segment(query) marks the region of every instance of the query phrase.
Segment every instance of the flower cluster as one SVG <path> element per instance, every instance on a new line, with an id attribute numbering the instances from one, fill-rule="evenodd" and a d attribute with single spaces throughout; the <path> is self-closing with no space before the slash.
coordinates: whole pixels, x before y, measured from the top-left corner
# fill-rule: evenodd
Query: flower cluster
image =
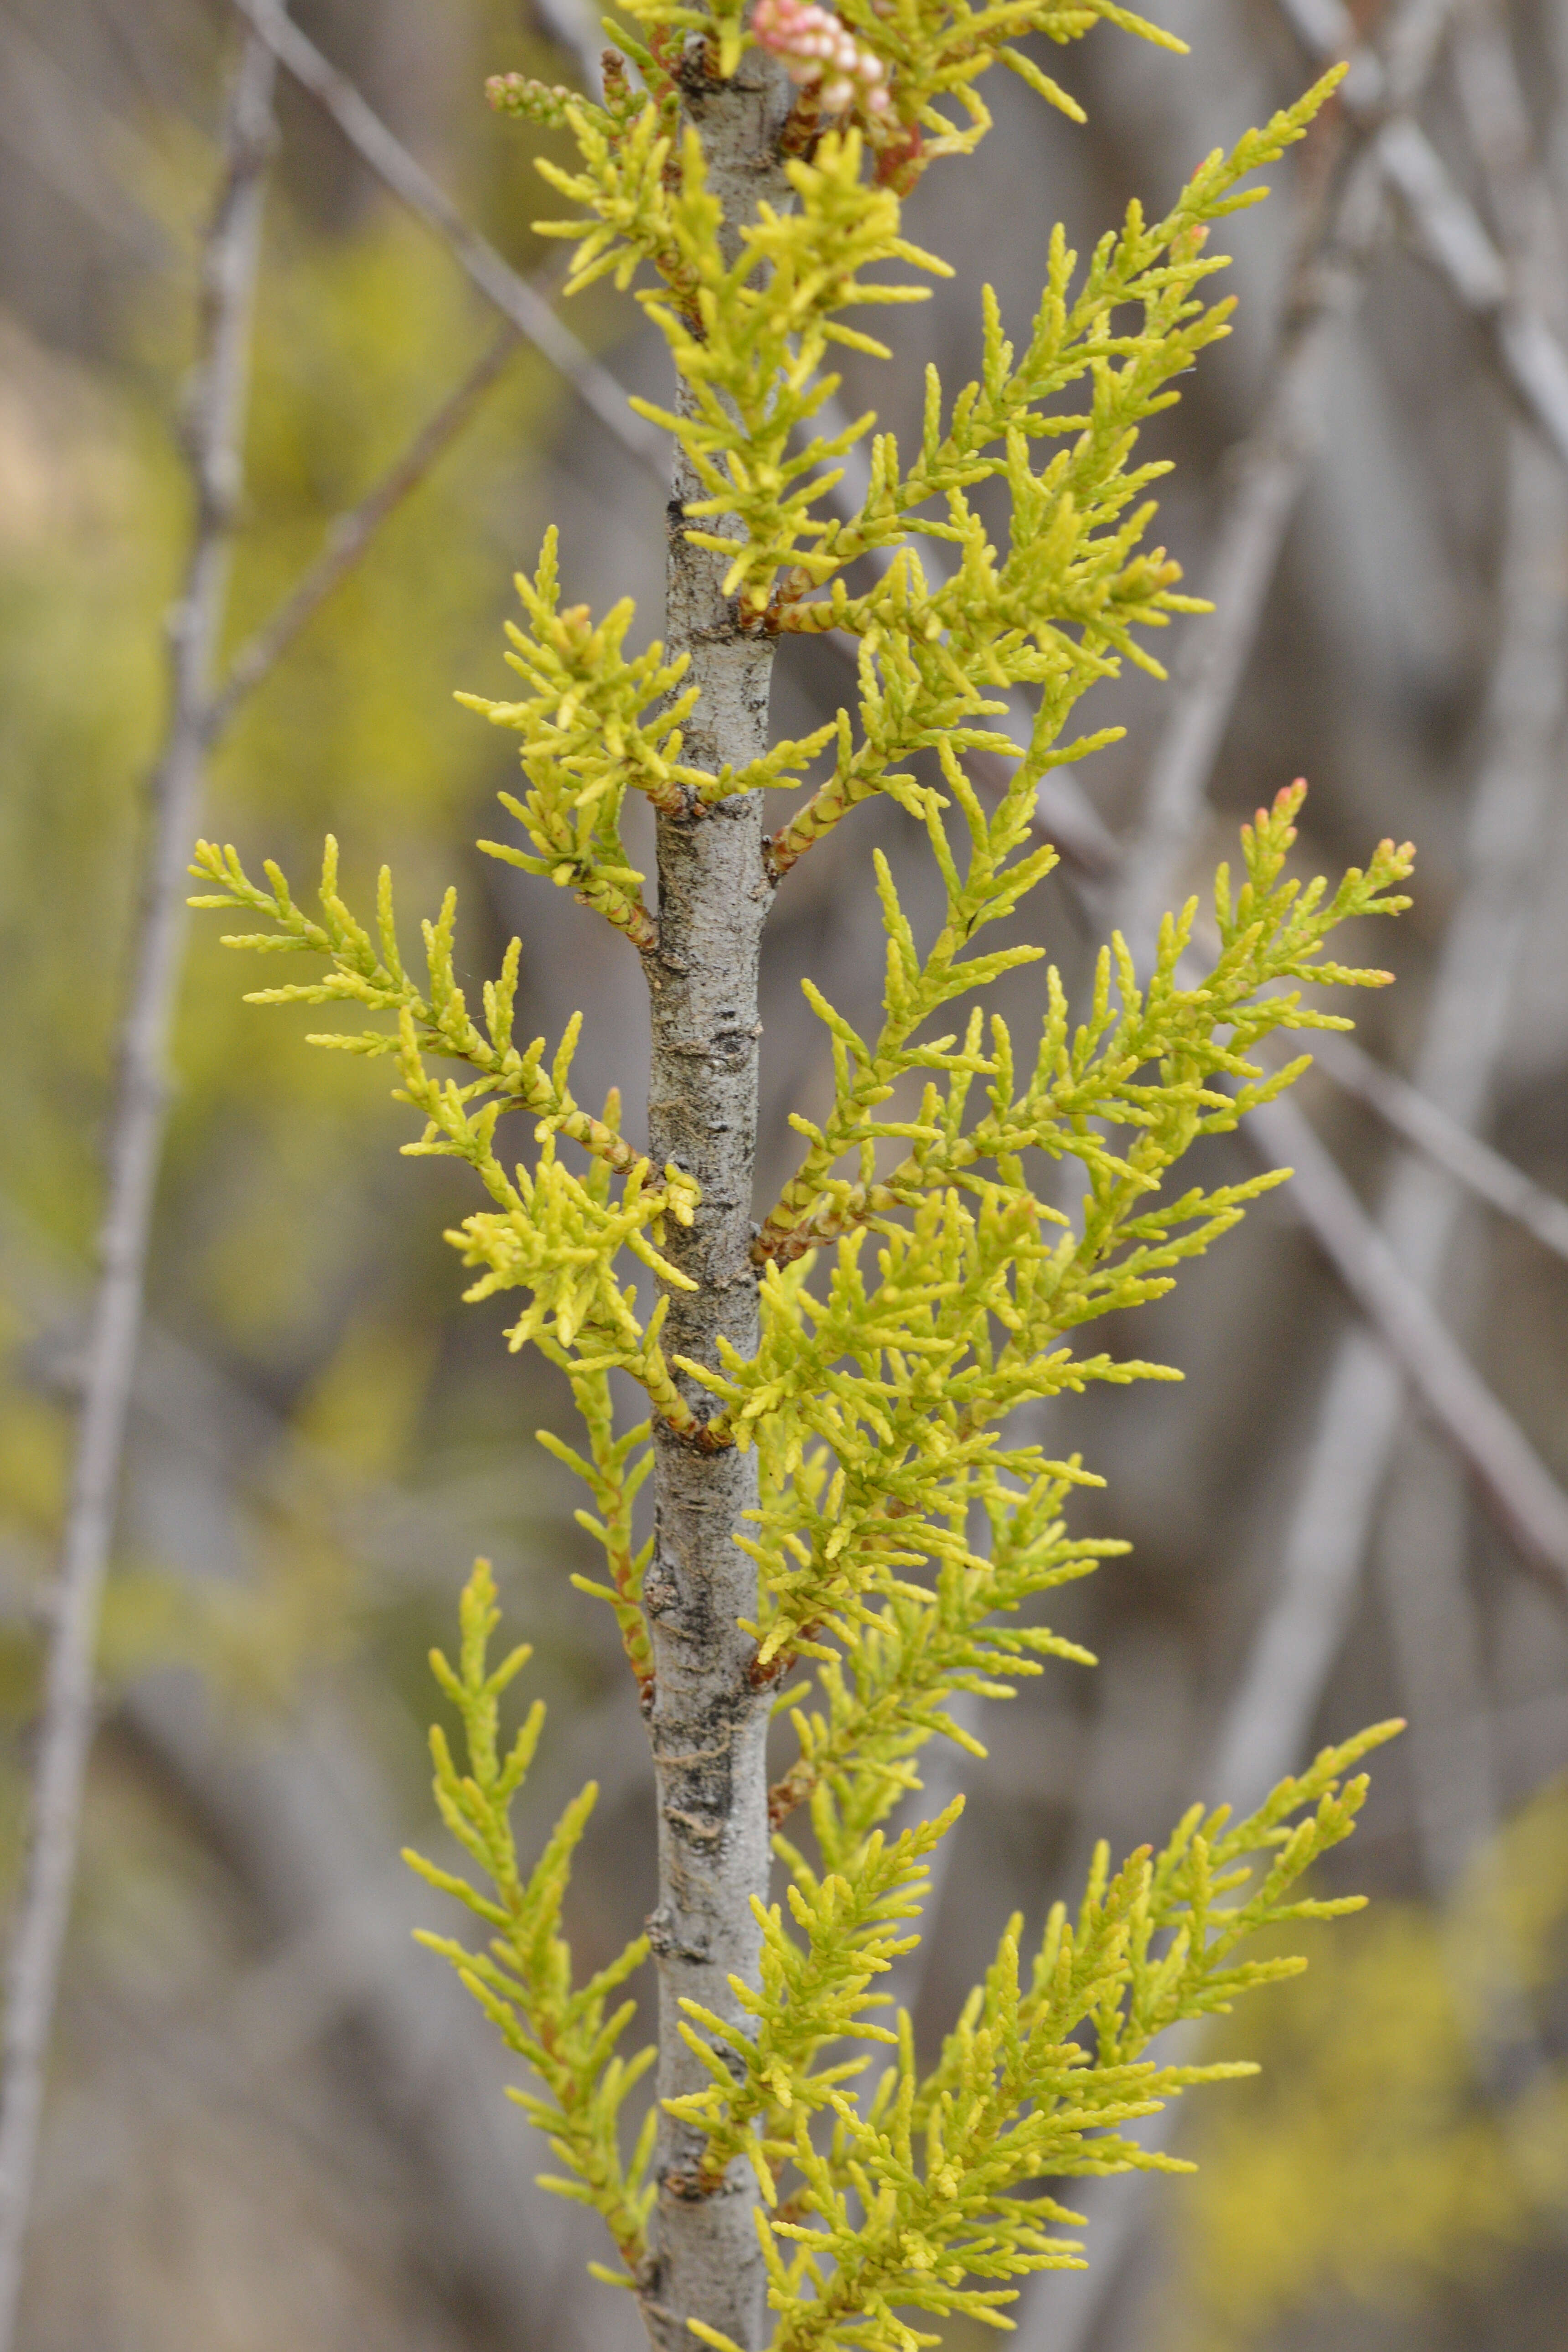
<path id="1" fill-rule="evenodd" d="M 885 114 L 889 105 L 882 60 L 860 45 L 837 14 L 809 0 L 757 0 L 752 27 L 758 43 L 784 60 L 791 79 L 801 89 L 817 88 L 821 108 L 828 114 L 844 113 L 857 100 L 869 113 Z"/>

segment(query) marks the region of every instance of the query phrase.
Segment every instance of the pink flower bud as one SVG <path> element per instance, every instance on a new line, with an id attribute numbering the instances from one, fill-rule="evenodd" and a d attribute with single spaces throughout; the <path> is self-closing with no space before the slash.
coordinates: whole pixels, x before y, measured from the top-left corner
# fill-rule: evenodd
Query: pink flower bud
<path id="1" fill-rule="evenodd" d="M 752 26 L 759 44 L 780 58 L 793 84 L 804 89 L 820 86 L 820 102 L 827 113 L 842 113 L 858 100 L 869 113 L 885 114 L 889 108 L 883 61 L 858 42 L 850 28 L 832 11 L 809 0 L 756 0 Z"/>

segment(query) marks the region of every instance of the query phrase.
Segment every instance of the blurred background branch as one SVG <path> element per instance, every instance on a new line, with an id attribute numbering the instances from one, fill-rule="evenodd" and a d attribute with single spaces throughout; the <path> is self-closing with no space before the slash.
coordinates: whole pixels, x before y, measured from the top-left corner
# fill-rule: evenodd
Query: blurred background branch
<path id="1" fill-rule="evenodd" d="M 273 63 L 256 39 L 244 46 L 225 121 L 223 180 L 202 257 L 203 346 L 184 422 L 194 492 L 195 530 L 181 598 L 170 614 L 169 730 L 148 791 L 148 840 L 126 1013 L 120 1031 L 115 1106 L 105 1154 L 107 1205 L 99 1250 L 101 1267 L 87 1347 L 79 1432 L 58 1572 L 48 1593 L 47 1657 L 25 1867 L 11 1937 L 0 2070 L 0 2352 L 13 2342 L 58 1972 L 79 1853 L 80 1804 L 92 1730 L 100 1604 L 113 1535 L 164 1121 L 168 1036 L 177 984 L 185 862 L 200 804 L 205 702 L 226 602 L 231 539 L 243 478 L 241 452 L 264 184 L 273 138 Z"/>

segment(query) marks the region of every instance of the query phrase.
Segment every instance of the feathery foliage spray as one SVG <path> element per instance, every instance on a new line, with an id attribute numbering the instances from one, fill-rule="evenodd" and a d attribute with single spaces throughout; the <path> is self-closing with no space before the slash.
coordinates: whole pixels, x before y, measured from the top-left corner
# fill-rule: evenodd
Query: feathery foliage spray
<path id="1" fill-rule="evenodd" d="M 614 1612 L 649 1727 L 658 1801 L 659 1899 L 644 1937 L 581 1985 L 559 1926 L 572 1855 L 595 1803 L 585 1789 L 531 1868 L 516 1853 L 509 1813 L 541 1735 L 542 1706 L 505 1741 L 500 1702 L 529 1653 L 489 1663 L 497 1599 L 483 1563 L 465 1591 L 458 1664 L 434 1664 L 464 1727 L 461 1760 L 433 1734 L 439 1806 L 479 1881 L 416 1863 L 483 1923 L 482 1948 L 435 1938 L 533 2078 L 519 2099 L 555 2151 L 561 2191 L 597 2209 L 660 2352 L 913 2348 L 950 2313 L 1003 2326 L 1020 2275 L 1080 2261 L 1069 2209 L 1041 2185 L 1154 2162 L 1121 2127 L 1229 2065 L 1161 2067 L 1152 2037 L 1299 1965 L 1241 1953 L 1258 1928 L 1349 1907 L 1301 1895 L 1302 1874 L 1352 1827 L 1373 1730 L 1285 1783 L 1245 1822 L 1194 1807 L 1161 1853 L 1097 1860 L 1075 1920 L 1058 1905 L 1028 1950 L 1016 1917 L 929 2071 L 875 1987 L 913 1937 L 931 1853 L 961 1808 L 888 1834 L 932 1736 L 978 1746 L 947 1712 L 957 1692 L 995 1698 L 1074 1646 L 1023 1618 L 1026 1604 L 1122 1547 L 1073 1536 L 1063 1511 L 1092 1473 L 1016 1436 L 1016 1409 L 1091 1381 L 1175 1377 L 1160 1366 L 1081 1350 L 1079 1327 L 1161 1294 L 1278 1176 L 1204 1191 L 1171 1181 L 1183 1154 L 1298 1076 L 1306 1057 L 1266 1076 L 1255 1050 L 1273 1032 L 1341 1024 L 1301 1004 L 1300 982 L 1379 982 L 1322 956 L 1341 921 L 1399 909 L 1411 854 L 1386 842 L 1334 889 L 1285 878 L 1299 786 L 1245 828 L 1240 887 L 1220 871 L 1209 968 L 1189 968 L 1196 902 L 1164 922 L 1148 973 L 1113 940 L 1077 1019 L 1047 968 L 1037 1041 L 976 1010 L 944 1034 L 942 1013 L 1043 951 L 982 944 L 1056 863 L 1034 825 L 1041 776 L 1110 739 L 1066 734 L 1079 696 L 1126 659 L 1157 671 L 1140 634 L 1194 606 L 1149 525 L 1136 434 L 1226 319 L 1205 296 L 1209 225 L 1262 193 L 1247 179 L 1300 137 L 1336 78 L 1200 169 L 1163 220 L 1131 207 L 1081 268 L 1058 227 L 1028 341 L 1016 352 L 986 291 L 983 374 L 951 401 L 931 373 L 918 448 L 876 435 L 864 500 L 835 503 L 843 457 L 876 420 L 824 426 L 834 345 L 889 356 L 850 313 L 921 299 L 914 276 L 947 269 L 901 234 L 901 202 L 928 166 L 972 152 L 990 126 L 980 82 L 998 64 L 1081 120 L 1022 39 L 1069 43 L 1100 23 L 1181 47 L 1110 0 L 627 1 L 599 102 L 511 76 L 490 86 L 498 107 L 571 134 L 578 168 L 538 167 L 569 205 L 574 289 L 611 272 L 659 326 L 675 365 L 672 405 L 635 403 L 674 443 L 666 637 L 633 655 L 633 608 L 562 607 L 552 533 L 510 631 L 522 698 L 472 706 L 520 739 L 524 791 L 502 796 L 522 839 L 482 847 L 576 894 L 641 956 L 653 1029 L 646 1149 L 571 1093 L 575 1022 L 557 1048 L 515 1043 L 516 940 L 475 1016 L 454 977 L 454 899 L 424 929 L 423 976 L 403 965 L 386 875 L 368 929 L 342 902 L 330 842 L 316 915 L 203 844 L 204 905 L 247 909 L 268 927 L 235 944 L 325 959 L 324 975 L 257 999 L 353 1004 L 388 1022 L 318 1042 L 392 1058 L 425 1131 L 407 1150 L 467 1160 L 487 1197 L 453 1236 L 482 1296 L 523 1294 L 510 1344 L 533 1346 L 569 1380 L 583 1433 L 541 1441 L 587 1486 L 605 1576 L 582 1584 Z M 774 894 L 816 842 L 879 793 L 924 830 L 946 900 L 935 938 L 921 940 L 878 856 L 887 975 L 880 1031 L 864 1037 L 804 979 L 832 1045 L 836 1094 L 781 1196 L 754 1222 L 758 940 Z M 857 705 L 806 739 L 769 741 L 769 677 L 781 634 L 839 631 L 858 655 Z M 619 1992 L 651 1951 L 660 1979 L 657 2048 L 620 2053 L 636 2005 Z M 650 898 L 621 834 L 628 792 L 656 812 L 658 887 Z M 1081 1214 L 1070 1221 L 1041 1197 L 1043 1171 L 1065 1159 L 1081 1169 Z M 994 546 L 971 498 L 987 481 L 1005 488 L 1009 543 Z M 965 767 L 975 751 L 1000 756 L 1009 780 L 988 803 Z M 992 724 L 1016 690 L 1033 705 L 1026 748 Z M 642 1389 L 648 1417 L 618 1427 L 611 1374 Z M 782 1713 L 795 1752 L 770 1788 L 765 1739 Z M 651 2065 L 657 2096 L 634 2139 L 621 2110 Z M 538 1153 L 520 1165 L 507 1113 L 528 1113 Z M 655 1532 L 637 1542 L 633 1502 L 651 1475 Z"/>

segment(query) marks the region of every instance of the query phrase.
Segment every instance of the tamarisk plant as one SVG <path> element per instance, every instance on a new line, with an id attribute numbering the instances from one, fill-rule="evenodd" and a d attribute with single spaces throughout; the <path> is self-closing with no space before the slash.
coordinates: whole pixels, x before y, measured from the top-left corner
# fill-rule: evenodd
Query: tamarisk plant
<path id="1" fill-rule="evenodd" d="M 1165 921 L 1148 972 L 1114 940 L 1077 1015 L 1047 968 L 1037 1045 L 959 1003 L 1044 951 L 980 943 L 1056 863 L 1033 824 L 1041 777 L 1111 738 L 1067 736 L 1077 698 L 1126 660 L 1158 671 L 1142 635 L 1194 606 L 1149 529 L 1137 436 L 1227 316 L 1205 298 L 1210 225 L 1262 192 L 1243 183 L 1300 137 L 1335 79 L 1203 165 L 1160 221 L 1133 206 L 1081 268 L 1058 228 L 1028 340 L 1016 351 L 987 291 L 982 374 L 951 401 L 931 373 L 917 446 L 874 436 L 866 496 L 835 504 L 846 456 L 876 420 L 827 421 L 834 346 L 889 356 L 849 314 L 916 299 L 944 263 L 903 236 L 901 202 L 930 164 L 973 151 L 990 124 L 979 84 L 999 64 L 1077 119 L 1023 39 L 1074 40 L 1100 21 L 1180 47 L 1110 0 L 626 0 L 600 102 L 510 76 L 491 85 L 498 107 L 570 135 L 577 165 L 538 165 L 569 207 L 574 289 L 611 272 L 658 323 L 675 365 L 671 404 L 635 404 L 673 436 L 666 635 L 636 653 L 632 604 L 563 605 L 552 532 L 509 632 L 521 699 L 465 701 L 520 739 L 519 838 L 480 847 L 575 894 L 640 955 L 652 1011 L 647 1147 L 571 1092 L 575 1020 L 557 1047 L 515 1042 L 516 940 L 475 1014 L 454 975 L 454 898 L 424 929 L 423 971 L 404 966 L 386 875 L 370 926 L 343 903 L 331 842 L 314 915 L 271 865 L 254 884 L 231 849 L 199 847 L 200 905 L 243 909 L 264 926 L 235 945 L 322 959 L 324 972 L 252 1001 L 346 1004 L 384 1021 L 316 1042 L 392 1060 L 425 1129 L 405 1150 L 467 1160 L 488 1197 L 451 1236 L 483 1296 L 522 1294 L 512 1332 L 565 1375 L 584 1433 L 541 1440 L 588 1488 L 603 1578 L 576 1580 L 613 1610 L 649 1727 L 658 1811 L 659 1899 L 643 1937 L 582 1985 L 560 1928 L 570 1864 L 595 1801 L 585 1789 L 529 1869 L 508 1816 L 540 1735 L 541 1706 L 505 1745 L 500 1704 L 527 1652 L 489 1664 L 496 1589 L 481 1563 L 464 1594 L 459 1663 L 434 1662 L 462 1726 L 462 1756 L 434 1733 L 438 1804 L 479 1881 L 416 1862 L 484 1924 L 484 1948 L 434 1937 L 534 2080 L 520 2097 L 563 2168 L 552 2185 L 599 2211 L 660 2352 L 931 2345 L 919 2319 L 958 2313 L 1001 2326 L 1022 2274 L 1082 2259 L 1049 2182 L 1157 2163 L 1124 2129 L 1185 2086 L 1239 2070 L 1152 2060 L 1154 2036 L 1299 1965 L 1241 1954 L 1256 1929 L 1351 1907 L 1302 1894 L 1302 1874 L 1352 1829 L 1376 1729 L 1321 1757 L 1244 1822 L 1194 1806 L 1161 1853 L 1097 1860 L 1076 1918 L 1057 1905 L 1034 1945 L 1016 1917 L 930 2068 L 875 1988 L 913 1940 L 931 1853 L 960 1809 L 890 1831 L 932 1736 L 984 1752 L 949 1708 L 1084 1653 L 1033 1621 L 1036 1599 L 1124 1547 L 1072 1534 L 1063 1511 L 1093 1474 L 1018 1434 L 1017 1409 L 1090 1382 L 1176 1378 L 1165 1367 L 1080 1349 L 1081 1327 L 1160 1295 L 1278 1176 L 1204 1190 L 1173 1181 L 1184 1154 L 1291 1082 L 1306 1057 L 1266 1076 L 1256 1048 L 1275 1033 L 1343 1021 L 1303 1005 L 1299 983 L 1382 982 L 1323 956 L 1341 922 L 1400 910 L 1411 853 L 1386 843 L 1333 889 L 1285 877 L 1300 786 L 1243 831 L 1244 877 L 1218 876 L 1213 964 L 1188 970 L 1195 902 Z M 946 901 L 934 938 L 919 939 L 881 856 L 875 870 L 888 952 L 881 1027 L 865 1036 L 804 980 L 831 1044 L 836 1093 L 781 1196 L 754 1221 L 758 940 L 775 892 L 814 845 L 876 794 L 893 799 L 929 842 Z M 837 631 L 858 658 L 856 706 L 804 740 L 769 740 L 769 676 L 780 635 Z M 659 1978 L 658 2049 L 623 2057 L 627 1981 L 650 1952 Z M 657 816 L 657 892 L 648 895 L 621 829 L 634 791 Z M 1008 544 L 994 545 L 973 497 L 987 482 L 1006 491 Z M 1042 1196 L 1058 1160 L 1082 1170 L 1073 1221 Z M 653 2063 L 657 2095 L 634 2144 L 622 2111 Z M 993 724 L 1016 691 L 1033 703 L 1026 745 Z M 770 1788 L 766 1746 L 775 1718 L 795 1750 Z M 617 1417 L 615 1374 L 647 1395 L 646 1419 Z M 1000 796 L 976 788 L 973 754 L 1004 762 Z M 529 1115 L 537 1154 L 518 1165 L 511 1112 Z M 653 1534 L 641 1538 L 635 1498 L 652 1477 Z"/>

